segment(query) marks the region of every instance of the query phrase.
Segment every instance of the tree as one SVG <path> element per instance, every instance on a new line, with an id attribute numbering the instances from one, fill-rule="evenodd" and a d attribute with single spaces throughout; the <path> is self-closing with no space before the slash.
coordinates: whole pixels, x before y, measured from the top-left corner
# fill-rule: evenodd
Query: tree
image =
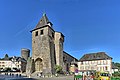
<path id="1" fill-rule="evenodd" d="M 115 77 L 120 77 L 120 72 L 114 72 L 112 75 Z"/>
<path id="2" fill-rule="evenodd" d="M 114 63 L 114 65 L 118 67 L 120 70 L 120 63 Z"/>
<path id="3" fill-rule="evenodd" d="M 5 54 L 5 55 L 4 59 L 8 60 L 9 58 L 8 54 Z"/>
<path id="4" fill-rule="evenodd" d="M 55 68 L 56 73 L 60 73 L 62 71 L 62 67 L 60 65 L 56 65 Z"/>

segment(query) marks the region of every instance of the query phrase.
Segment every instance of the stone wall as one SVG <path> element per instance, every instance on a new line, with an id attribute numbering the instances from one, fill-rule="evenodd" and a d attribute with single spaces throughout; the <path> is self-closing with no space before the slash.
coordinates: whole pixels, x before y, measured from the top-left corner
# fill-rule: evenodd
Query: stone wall
<path id="1" fill-rule="evenodd" d="M 71 70 L 69 70 L 72 62 L 77 62 L 78 60 L 69 54 L 65 52 L 63 52 L 63 61 L 64 65 L 63 66 L 63 70 L 69 72 Z"/>
<path id="2" fill-rule="evenodd" d="M 26 75 L 29 76 L 34 72 L 34 63 L 33 59 L 29 57 L 27 61 L 26 70 Z"/>
<path id="3" fill-rule="evenodd" d="M 21 57 L 25 59 L 27 62 L 28 57 L 30 57 L 30 50 L 25 48 L 22 48 L 21 51 Z"/>
<path id="4" fill-rule="evenodd" d="M 55 48 L 56 60 L 56 64 L 62 66 L 63 66 L 63 41 L 60 39 L 64 37 L 61 36 L 61 33 L 57 32 L 55 32 L 55 42 L 54 40 L 55 44 Z"/>
<path id="5" fill-rule="evenodd" d="M 55 63 L 54 56 L 55 58 L 54 53 L 54 42 L 51 36 L 51 34 L 49 34 L 51 30 L 50 29 L 47 25 L 46 27 L 38 29 L 32 32 L 32 58 L 34 59 L 35 63 L 35 70 L 40 67 L 36 65 L 37 61 L 36 61 L 39 57 L 41 60 L 41 62 L 43 66 L 42 72 L 47 73 L 52 73 L 53 71 L 53 70 Z M 41 36 L 41 30 L 43 30 L 43 34 Z M 38 34 L 36 37 L 36 32 L 38 32 Z"/>

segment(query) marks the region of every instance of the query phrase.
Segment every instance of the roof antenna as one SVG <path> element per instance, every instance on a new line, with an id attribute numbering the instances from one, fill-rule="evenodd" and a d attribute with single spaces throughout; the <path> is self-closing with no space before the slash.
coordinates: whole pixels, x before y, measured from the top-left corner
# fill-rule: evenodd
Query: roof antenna
<path id="1" fill-rule="evenodd" d="M 43 12 L 43 16 L 47 15 L 46 14 L 44 10 Z"/>

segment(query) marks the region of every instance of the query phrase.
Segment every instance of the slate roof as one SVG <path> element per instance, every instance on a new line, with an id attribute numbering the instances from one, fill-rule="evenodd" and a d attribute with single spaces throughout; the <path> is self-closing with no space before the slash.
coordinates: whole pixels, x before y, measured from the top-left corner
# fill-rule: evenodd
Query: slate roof
<path id="1" fill-rule="evenodd" d="M 79 61 L 85 61 L 98 60 L 102 60 L 111 59 L 113 58 L 109 56 L 104 52 L 99 52 L 95 53 L 92 53 L 83 55 L 82 58 L 81 57 Z"/>
<path id="2" fill-rule="evenodd" d="M 78 59 L 67 53 L 68 52 L 63 51 L 63 57 L 64 55 L 65 54 L 75 59 L 75 61 L 78 61 Z"/>
<path id="3" fill-rule="evenodd" d="M 37 28 L 42 27 L 48 24 L 49 22 L 48 18 L 47 18 L 46 14 L 43 14 L 42 18 L 41 18 L 36 27 Z"/>
<path id="4" fill-rule="evenodd" d="M 9 60 L 13 61 L 11 60 L 18 61 L 27 62 L 24 58 L 13 56 L 15 57 L 8 57 L 7 59 L 5 58 L 0 59 L 1 60 Z"/>
<path id="5" fill-rule="evenodd" d="M 48 26 L 54 31 L 52 28 L 52 24 L 53 25 L 49 20 L 45 13 L 44 13 L 42 17 L 36 26 L 35 29 L 34 29 L 31 31 L 30 32 L 34 31 L 35 30 L 40 29 L 40 28 Z"/>

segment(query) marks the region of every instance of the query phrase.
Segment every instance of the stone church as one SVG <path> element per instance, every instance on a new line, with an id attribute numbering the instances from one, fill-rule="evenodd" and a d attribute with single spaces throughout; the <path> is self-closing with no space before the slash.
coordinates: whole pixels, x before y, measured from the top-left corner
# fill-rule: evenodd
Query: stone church
<path id="1" fill-rule="evenodd" d="M 28 59 L 27 63 L 26 72 L 31 73 L 37 72 L 41 72 L 45 74 L 47 73 L 54 74 L 55 72 L 55 68 L 54 70 L 55 65 L 59 65 L 62 66 L 64 72 L 69 71 L 69 69 L 72 61 L 73 62 L 78 60 L 72 56 L 64 51 L 63 48 L 64 39 L 64 35 L 60 32 L 56 32 L 53 28 L 52 26 L 53 24 L 51 23 L 45 13 L 42 17 L 34 29 L 31 31 L 32 35 L 32 57 Z"/>

